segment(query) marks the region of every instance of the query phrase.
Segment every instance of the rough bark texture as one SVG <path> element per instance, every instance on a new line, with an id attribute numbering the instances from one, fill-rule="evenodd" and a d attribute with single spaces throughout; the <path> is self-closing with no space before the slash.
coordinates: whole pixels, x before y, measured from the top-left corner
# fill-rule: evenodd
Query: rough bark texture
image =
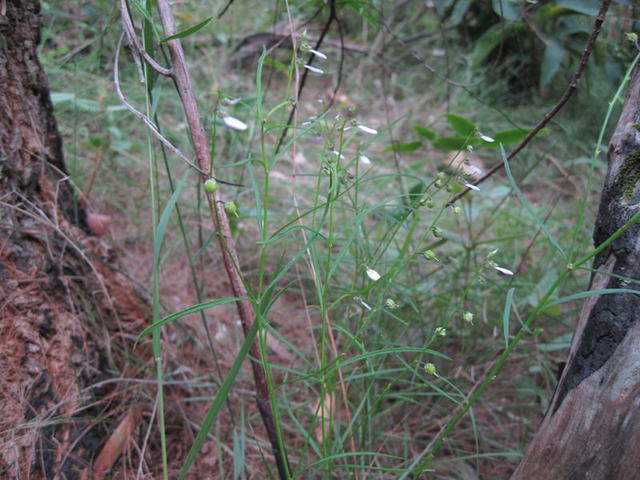
<path id="1" fill-rule="evenodd" d="M 625 293 L 592 297 L 586 301 L 572 344 L 568 361 L 547 413 L 522 462 L 511 479 L 539 479 L 593 480 L 638 478 L 640 455 L 640 305 L 640 295 Z M 616 129 L 610 143 L 608 155 L 609 167 L 603 191 L 594 233 L 594 243 L 598 246 L 633 216 L 640 206 L 640 68 L 636 68 L 632 76 L 626 101 Z M 596 257 L 593 267 L 601 272 L 593 275 L 589 289 L 623 288 L 640 290 L 640 286 L 620 277 L 640 280 L 640 224 L 636 224 Z"/>
<path id="2" fill-rule="evenodd" d="M 116 393 L 112 385 L 95 388 L 90 387 L 113 373 L 118 368 L 106 347 L 106 340 L 116 332 L 125 338 L 144 326 L 146 311 L 128 282 L 106 265 L 114 261 L 113 252 L 100 239 L 87 235 L 84 210 L 79 205 L 65 170 L 60 137 L 57 130 L 45 75 L 37 58 L 40 31 L 39 2 L 32 0 L 0 0 L 0 409 L 0 478 L 68 478 L 92 477 L 89 463 L 112 428 L 106 421 L 117 422 L 121 413 L 103 398 Z"/>

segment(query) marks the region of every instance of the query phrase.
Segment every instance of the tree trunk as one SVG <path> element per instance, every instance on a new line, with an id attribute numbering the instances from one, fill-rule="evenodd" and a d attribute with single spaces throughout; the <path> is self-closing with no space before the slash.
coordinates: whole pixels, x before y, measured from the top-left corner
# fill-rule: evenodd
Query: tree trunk
<path id="1" fill-rule="evenodd" d="M 624 479 L 638 478 L 640 470 L 640 320 L 640 296 L 629 292 L 590 297 L 585 303 L 573 340 L 568 360 L 546 415 L 525 456 L 511 479 L 581 480 Z M 603 191 L 594 233 L 594 243 L 599 246 L 636 213 L 640 204 L 640 87 L 640 67 L 633 72 L 626 101 L 608 150 L 609 167 Z M 599 272 L 592 276 L 590 290 L 622 288 L 640 290 L 639 285 L 629 280 L 640 281 L 640 224 L 635 224 L 595 258 L 594 266 Z"/>
<path id="2" fill-rule="evenodd" d="M 105 411 L 114 407 L 103 398 L 114 390 L 113 384 L 92 387 L 120 367 L 108 353 L 106 342 L 115 330 L 125 337 L 139 331 L 144 325 L 146 310 L 126 280 L 106 265 L 115 261 L 113 253 L 102 240 L 88 234 L 85 211 L 79 203 L 65 171 L 61 140 L 56 127 L 46 77 L 36 56 L 40 35 L 39 2 L 35 0 L 0 0 L 0 410 L 0 478 L 77 478 L 91 476 L 88 464 L 112 427 L 107 428 Z"/>

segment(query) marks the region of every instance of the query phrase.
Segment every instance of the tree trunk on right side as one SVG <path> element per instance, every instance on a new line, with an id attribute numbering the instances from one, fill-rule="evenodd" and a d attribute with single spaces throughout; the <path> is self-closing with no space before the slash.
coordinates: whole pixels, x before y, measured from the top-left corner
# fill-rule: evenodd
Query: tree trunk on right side
<path id="1" fill-rule="evenodd" d="M 640 281 L 640 224 L 635 224 L 613 242 L 595 258 L 593 268 L 599 271 L 591 276 L 590 290 L 623 288 L 637 290 L 639 294 L 619 293 L 589 297 L 586 301 L 574 336 L 568 360 L 547 412 L 519 467 L 512 476 L 512 480 L 542 479 L 547 480 L 628 480 L 640 478 L 640 286 L 632 281 Z M 640 67 L 636 67 L 632 75 L 626 100 L 608 151 L 608 171 L 601 198 L 594 234 L 594 245 L 600 245 L 640 210 Z"/>

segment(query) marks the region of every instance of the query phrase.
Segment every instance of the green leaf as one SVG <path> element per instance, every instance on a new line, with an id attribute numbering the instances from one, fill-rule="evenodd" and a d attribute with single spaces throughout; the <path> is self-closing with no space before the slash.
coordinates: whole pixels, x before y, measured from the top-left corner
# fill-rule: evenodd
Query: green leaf
<path id="1" fill-rule="evenodd" d="M 561 0 L 557 1 L 557 5 L 571 10 L 575 12 L 590 16 L 596 16 L 599 10 L 600 2 L 599 0 Z"/>
<path id="2" fill-rule="evenodd" d="M 172 40 L 186 37 L 200 30 L 206 26 L 215 17 L 210 17 L 205 20 L 187 29 L 165 38 L 160 41 L 165 42 Z"/>
<path id="3" fill-rule="evenodd" d="M 389 152 L 391 151 L 401 153 L 410 153 L 416 151 L 422 147 L 422 143 L 418 141 L 403 143 L 396 143 L 389 146 L 384 149 L 385 152 Z"/>
<path id="4" fill-rule="evenodd" d="M 498 15 L 509 21 L 513 21 L 517 20 L 520 16 L 520 7 L 517 0 L 492 0 L 492 4 L 494 12 Z"/>
<path id="5" fill-rule="evenodd" d="M 464 149 L 468 143 L 465 138 L 457 137 L 441 137 L 433 141 L 433 146 L 438 149 L 448 151 L 460 151 Z"/>
<path id="6" fill-rule="evenodd" d="M 492 136 L 495 141 L 493 144 L 485 145 L 486 148 L 497 148 L 500 144 L 507 145 L 511 145 L 516 144 L 523 140 L 529 132 L 529 130 L 515 128 L 517 129 L 510 129 L 499 132 Z"/>
<path id="7" fill-rule="evenodd" d="M 471 54 L 471 64 L 472 68 L 476 68 L 480 66 L 500 43 L 507 40 L 521 31 L 527 28 L 524 22 L 518 21 L 509 24 L 499 23 L 494 25 L 488 29 L 479 37 Z"/>
<path id="8" fill-rule="evenodd" d="M 165 317 L 157 322 L 144 329 L 137 337 L 136 342 L 149 333 L 166 324 L 172 321 L 192 313 L 194 313 L 223 304 L 245 300 L 247 300 L 246 298 L 234 297 L 227 297 L 227 298 L 212 300 L 191 306 Z"/>
<path id="9" fill-rule="evenodd" d="M 505 346 L 508 346 L 509 342 L 509 331 L 510 315 L 511 305 L 512 305 L 515 288 L 508 289 L 508 291 L 504 306 L 502 322 L 503 326 L 503 334 L 505 342 Z"/>
<path id="10" fill-rule="evenodd" d="M 463 117 L 453 114 L 445 114 L 444 116 L 448 121 L 454 131 L 459 135 L 463 137 L 469 137 L 475 133 L 477 129 L 474 123 L 467 119 Z"/>
<path id="11" fill-rule="evenodd" d="M 541 65 L 540 84 L 543 87 L 549 84 L 558 71 L 564 58 L 565 58 L 566 52 L 565 48 L 559 42 L 555 41 L 550 41 L 545 49 Z"/>
<path id="12" fill-rule="evenodd" d="M 415 125 L 413 128 L 414 132 L 418 135 L 429 140 L 434 140 L 432 139 L 436 138 L 436 133 L 431 130 L 419 125 Z"/>
<path id="13" fill-rule="evenodd" d="M 450 18 L 450 22 L 452 27 L 456 26 L 460 24 L 465 14 L 468 10 L 473 0 L 458 0 L 455 5 L 451 14 Z"/>

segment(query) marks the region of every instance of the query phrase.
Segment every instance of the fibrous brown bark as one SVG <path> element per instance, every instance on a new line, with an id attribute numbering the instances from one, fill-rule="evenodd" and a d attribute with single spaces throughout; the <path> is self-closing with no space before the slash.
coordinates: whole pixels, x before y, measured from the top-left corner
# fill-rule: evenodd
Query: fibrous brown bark
<path id="1" fill-rule="evenodd" d="M 130 285 L 104 264 L 114 261 L 112 252 L 99 238 L 88 235 L 84 210 L 79 204 L 65 170 L 61 140 L 56 127 L 46 77 L 36 56 L 40 35 L 39 1 L 34 0 L 0 0 L 0 409 L 0 478 L 79 478 L 97 452 L 103 439 L 109 432 L 103 417 L 107 404 L 100 401 L 113 387 L 91 388 L 116 368 L 105 346 L 105 340 L 116 331 L 124 334 L 142 329 L 146 313 Z M 86 422 L 87 417 L 94 417 L 96 422 Z M 84 417 L 84 421 L 75 421 L 73 417 Z"/>
<path id="2" fill-rule="evenodd" d="M 586 301 L 574 337 L 568 360 L 546 415 L 524 458 L 511 479 L 612 480 L 638 478 L 640 455 L 640 294 L 617 293 L 591 297 Z M 594 235 L 595 246 L 600 245 L 637 213 L 640 206 L 640 90 L 640 68 L 636 67 L 632 75 L 625 104 L 609 147 L 608 156 L 609 167 L 601 199 Z M 595 258 L 594 268 L 599 271 L 592 276 L 590 289 L 640 289 L 632 280 L 640 280 L 640 224 L 635 224 L 613 242 Z"/>

